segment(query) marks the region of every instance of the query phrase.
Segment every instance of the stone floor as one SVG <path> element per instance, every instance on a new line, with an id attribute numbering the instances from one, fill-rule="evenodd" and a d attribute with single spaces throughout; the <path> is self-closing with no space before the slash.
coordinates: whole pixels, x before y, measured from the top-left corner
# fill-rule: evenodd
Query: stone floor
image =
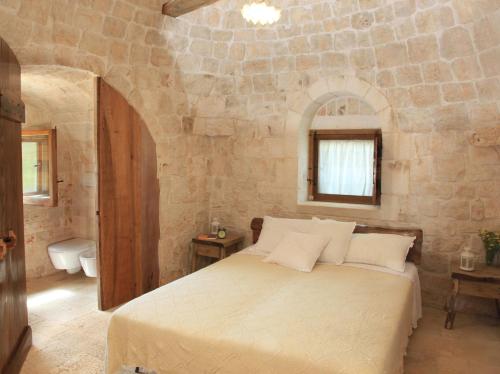
<path id="1" fill-rule="evenodd" d="M 23 367 L 22 374 L 103 373 L 104 348 L 107 324 L 111 313 L 97 311 L 96 281 L 81 274 L 71 276 L 63 272 L 52 276 L 28 282 L 28 300 L 30 323 L 33 330 L 33 346 Z M 436 374 L 477 374 L 500 373 L 500 321 L 492 318 L 462 314 L 457 314 L 454 330 L 443 330 L 444 311 L 425 307 L 423 319 L 411 338 L 405 365 L 405 374 Z"/>

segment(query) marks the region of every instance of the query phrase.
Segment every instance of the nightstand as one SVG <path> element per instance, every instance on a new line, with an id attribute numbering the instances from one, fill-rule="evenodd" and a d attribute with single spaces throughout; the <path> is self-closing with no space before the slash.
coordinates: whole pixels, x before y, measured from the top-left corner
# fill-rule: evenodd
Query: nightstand
<path id="1" fill-rule="evenodd" d="M 447 315 L 445 323 L 445 328 L 452 330 L 456 312 L 455 306 L 456 300 L 459 295 L 467 295 L 494 299 L 496 304 L 497 313 L 500 318 L 500 267 L 494 266 L 479 265 L 475 271 L 469 272 L 460 269 L 458 263 L 452 263 L 452 275 L 453 285 L 447 303 Z"/>
<path id="2" fill-rule="evenodd" d="M 244 241 L 244 236 L 238 235 L 233 235 L 229 234 L 226 239 L 198 239 L 196 238 L 192 239 L 193 246 L 192 265 L 192 272 L 196 271 L 198 259 L 198 257 L 204 257 L 213 258 L 219 260 L 223 259 L 237 252 L 241 243 Z"/>

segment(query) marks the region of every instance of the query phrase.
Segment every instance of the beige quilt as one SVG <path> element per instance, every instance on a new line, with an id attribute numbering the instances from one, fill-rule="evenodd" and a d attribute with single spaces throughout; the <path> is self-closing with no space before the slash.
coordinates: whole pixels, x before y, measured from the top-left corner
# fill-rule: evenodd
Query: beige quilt
<path id="1" fill-rule="evenodd" d="M 130 302 L 117 310 L 111 318 L 108 334 L 107 355 L 107 373 L 119 373 L 123 367 L 141 366 L 159 373 L 371 373 L 397 373 L 401 371 L 403 358 L 411 326 L 412 284 L 409 279 L 395 275 L 363 269 L 323 264 L 316 265 L 312 273 L 303 273 L 276 265 L 263 263 L 261 257 L 239 254 L 158 289 Z"/>

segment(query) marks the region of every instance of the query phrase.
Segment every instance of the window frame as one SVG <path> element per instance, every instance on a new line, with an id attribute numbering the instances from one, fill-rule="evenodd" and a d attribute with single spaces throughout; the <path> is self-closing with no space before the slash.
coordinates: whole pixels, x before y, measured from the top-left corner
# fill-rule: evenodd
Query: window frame
<path id="1" fill-rule="evenodd" d="M 21 134 L 22 142 L 27 141 L 34 141 L 32 140 L 28 140 L 29 137 L 47 137 L 48 178 L 48 190 L 47 194 L 41 194 L 40 191 L 30 194 L 23 194 L 23 203 L 26 205 L 32 205 L 52 207 L 56 207 L 58 204 L 58 192 L 57 169 L 57 129 L 49 129 L 47 130 L 22 130 Z M 37 183 L 37 188 L 40 189 L 40 184 L 41 186 L 43 177 L 39 172 Z M 39 149 L 37 158 L 39 164 L 41 161 L 41 157 Z"/>
<path id="2" fill-rule="evenodd" d="M 310 130 L 309 135 L 308 176 L 308 197 L 310 201 L 373 205 L 380 205 L 381 201 L 381 176 L 382 146 L 382 133 L 380 129 L 357 129 L 355 130 Z M 344 195 L 332 194 L 322 194 L 318 192 L 319 142 L 322 140 L 372 140 L 374 143 L 374 159 L 373 192 L 371 196 Z"/>

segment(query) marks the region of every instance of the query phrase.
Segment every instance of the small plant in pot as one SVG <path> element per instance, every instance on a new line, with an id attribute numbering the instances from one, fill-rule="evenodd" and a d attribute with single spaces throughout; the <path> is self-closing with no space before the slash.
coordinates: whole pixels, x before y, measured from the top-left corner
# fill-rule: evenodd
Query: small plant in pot
<path id="1" fill-rule="evenodd" d="M 486 265 L 493 265 L 495 258 L 497 254 L 500 250 L 500 234 L 492 231 L 485 230 L 481 230 L 479 235 L 482 240 L 483 241 L 486 253 Z"/>

